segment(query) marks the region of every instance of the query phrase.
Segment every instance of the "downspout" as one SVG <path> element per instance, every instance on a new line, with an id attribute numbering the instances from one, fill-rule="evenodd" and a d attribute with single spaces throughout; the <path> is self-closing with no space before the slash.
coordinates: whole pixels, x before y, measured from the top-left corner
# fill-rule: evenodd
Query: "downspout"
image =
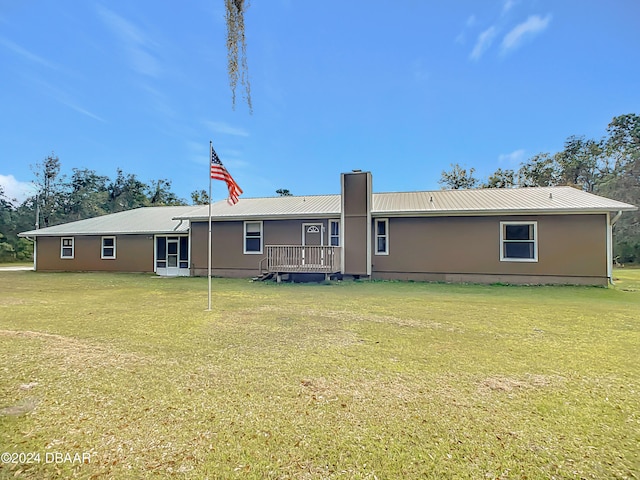
<path id="1" fill-rule="evenodd" d="M 612 273 L 613 267 L 613 227 L 618 220 L 622 214 L 621 210 L 611 219 L 609 211 L 607 214 L 607 274 L 610 285 L 614 285 L 613 277 Z"/>

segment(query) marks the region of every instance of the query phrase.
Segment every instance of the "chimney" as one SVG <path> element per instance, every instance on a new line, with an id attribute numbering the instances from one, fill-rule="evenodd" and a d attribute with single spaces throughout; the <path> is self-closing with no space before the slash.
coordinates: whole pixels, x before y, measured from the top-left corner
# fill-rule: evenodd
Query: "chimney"
<path id="1" fill-rule="evenodd" d="M 341 207 L 342 242 L 341 269 L 343 274 L 349 275 L 370 276 L 372 259 L 371 242 L 372 177 L 370 172 L 363 172 L 358 169 L 351 172 L 341 174 Z"/>

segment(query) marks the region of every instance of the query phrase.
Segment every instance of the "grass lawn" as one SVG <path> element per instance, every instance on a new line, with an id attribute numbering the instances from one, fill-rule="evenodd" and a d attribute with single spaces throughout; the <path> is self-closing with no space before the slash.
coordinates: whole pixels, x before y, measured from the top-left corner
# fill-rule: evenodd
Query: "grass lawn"
<path id="1" fill-rule="evenodd" d="M 30 272 L 0 272 L 0 452 L 16 453 L 0 465 L 0 478 L 296 478 L 368 478 L 579 479 L 638 478 L 640 471 L 640 270 L 620 269 L 616 287 L 521 287 L 382 282 L 297 285 L 214 279 L 214 311 L 206 312 L 206 278 L 167 278 L 130 274 L 53 274 Z M 31 463 L 20 463 L 20 453 L 34 452 Z"/>

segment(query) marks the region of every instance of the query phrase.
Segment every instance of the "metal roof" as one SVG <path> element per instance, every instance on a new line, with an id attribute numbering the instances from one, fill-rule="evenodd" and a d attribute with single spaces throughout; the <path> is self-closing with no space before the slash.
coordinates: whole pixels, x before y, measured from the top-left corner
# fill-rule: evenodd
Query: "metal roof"
<path id="1" fill-rule="evenodd" d="M 503 214 L 552 213 L 590 213 L 626 210 L 636 210 L 638 207 L 585 192 L 569 186 L 559 187 L 540 187 L 461 190 L 446 190 L 419 192 L 378 193 L 373 195 L 372 215 L 423 215 L 434 214 L 438 215 Z"/>
<path id="2" fill-rule="evenodd" d="M 142 234 L 167 233 L 187 233 L 189 227 L 188 222 L 173 219 L 182 214 L 193 210 L 194 206 L 164 206 L 162 207 L 145 207 L 63 224 L 20 233 L 19 236 L 50 236 L 73 235 Z"/>
<path id="3" fill-rule="evenodd" d="M 212 216 L 217 219 L 256 218 L 263 217 L 276 218 L 308 216 L 321 217 L 334 217 L 340 215 L 341 207 L 340 195 L 315 195 L 311 196 L 292 196 L 257 198 L 241 198 L 237 204 L 231 205 L 224 201 L 220 201 L 212 204 Z M 176 218 L 195 220 L 200 220 L 208 218 L 208 206 L 201 206 Z"/>
<path id="4" fill-rule="evenodd" d="M 634 206 L 585 192 L 572 187 L 531 187 L 527 188 L 425 191 L 407 192 L 373 193 L 372 216 L 449 215 L 472 215 L 559 213 L 588 213 L 636 210 Z M 324 195 L 320 196 L 301 196 L 258 198 L 241 198 L 237 204 L 232 206 L 225 201 L 218 202 L 212 205 L 212 215 L 215 219 L 290 218 L 303 216 L 328 217 L 338 217 L 341 212 L 341 202 L 340 195 Z M 208 219 L 208 206 L 202 206 L 179 217 L 193 221 Z"/>
<path id="5" fill-rule="evenodd" d="M 532 187 L 528 188 L 424 191 L 417 192 L 373 193 L 372 216 L 408 216 L 526 214 L 597 213 L 638 210 L 635 206 L 595 195 L 570 187 Z M 187 233 L 189 221 L 201 221 L 208 218 L 208 206 L 174 206 L 170 207 L 146 207 L 21 233 L 20 236 L 97 235 L 115 234 Z M 341 212 L 341 195 L 318 195 L 257 198 L 242 198 L 233 206 L 222 200 L 212 205 L 212 215 L 215 220 L 299 218 L 338 218 Z"/>

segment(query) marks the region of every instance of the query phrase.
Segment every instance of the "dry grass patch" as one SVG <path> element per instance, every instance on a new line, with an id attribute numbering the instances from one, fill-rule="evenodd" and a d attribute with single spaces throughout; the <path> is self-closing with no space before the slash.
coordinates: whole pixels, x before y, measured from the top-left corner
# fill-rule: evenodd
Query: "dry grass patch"
<path id="1" fill-rule="evenodd" d="M 546 388 L 555 386 L 564 381 L 564 378 L 554 375 L 527 374 L 523 377 L 519 378 L 500 376 L 493 376 L 480 381 L 478 388 L 480 392 L 487 393 L 494 391 L 511 392 L 515 390 L 541 388 Z"/>

